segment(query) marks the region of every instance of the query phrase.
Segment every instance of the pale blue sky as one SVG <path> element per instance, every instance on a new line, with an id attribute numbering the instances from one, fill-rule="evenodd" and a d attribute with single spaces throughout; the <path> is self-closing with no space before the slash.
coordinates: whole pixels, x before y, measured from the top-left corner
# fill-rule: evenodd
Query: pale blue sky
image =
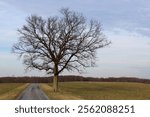
<path id="1" fill-rule="evenodd" d="M 81 75 L 98 77 L 102 77 L 117 76 L 115 77 L 124 76 L 130 76 L 144 78 L 150 78 L 150 16 L 150 0 L 0 0 L 0 76 L 9 76 L 16 75 L 14 76 L 31 75 L 46 75 L 38 71 L 34 71 L 25 73 L 24 68 L 22 61 L 16 58 L 18 57 L 11 53 L 11 48 L 13 43 L 17 42 L 18 36 L 17 29 L 21 27 L 25 22 L 26 17 L 32 14 L 36 14 L 45 17 L 59 15 L 59 10 L 63 7 L 67 7 L 78 12 L 82 13 L 89 19 L 96 19 L 102 23 L 103 30 L 107 38 L 112 41 L 112 44 L 108 47 L 98 50 L 97 55 L 97 66 L 94 68 L 89 68 Z M 76 75 L 76 72 L 71 73 L 65 72 L 62 74 L 72 74 Z"/>

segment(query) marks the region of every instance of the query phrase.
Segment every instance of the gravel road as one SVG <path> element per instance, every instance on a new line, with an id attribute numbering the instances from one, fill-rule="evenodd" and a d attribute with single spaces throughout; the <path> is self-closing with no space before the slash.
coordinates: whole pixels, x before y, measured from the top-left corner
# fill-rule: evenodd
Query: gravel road
<path id="1" fill-rule="evenodd" d="M 29 85 L 21 94 L 17 99 L 18 100 L 48 100 L 48 98 L 46 94 L 41 90 L 38 83 L 33 83 Z"/>

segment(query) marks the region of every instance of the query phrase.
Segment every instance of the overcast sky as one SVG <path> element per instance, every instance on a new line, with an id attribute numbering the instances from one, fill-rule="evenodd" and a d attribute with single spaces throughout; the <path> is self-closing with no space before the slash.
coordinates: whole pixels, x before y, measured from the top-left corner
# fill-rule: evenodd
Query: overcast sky
<path id="1" fill-rule="evenodd" d="M 79 75 L 98 77 L 108 77 L 113 76 L 118 77 L 123 76 L 145 78 L 150 78 L 150 0 L 0 0 L 0 76 L 8 76 L 41 75 L 46 75 L 38 71 L 26 72 L 24 70 L 24 66 L 21 60 L 18 60 L 16 56 L 11 53 L 11 49 L 12 45 L 16 42 L 18 38 L 17 29 L 21 27 L 25 22 L 26 17 L 32 14 L 36 14 L 45 17 L 59 15 L 59 10 L 63 7 L 67 7 L 75 11 L 83 13 L 89 20 L 94 19 L 100 21 L 102 25 L 104 34 L 106 35 L 107 39 L 113 43 L 110 46 L 102 49 L 99 49 L 97 53 L 97 66 L 94 68 L 90 68 L 86 69 L 84 73 Z M 65 72 L 61 74 L 72 74 L 76 75 L 76 72 L 71 73 Z"/>

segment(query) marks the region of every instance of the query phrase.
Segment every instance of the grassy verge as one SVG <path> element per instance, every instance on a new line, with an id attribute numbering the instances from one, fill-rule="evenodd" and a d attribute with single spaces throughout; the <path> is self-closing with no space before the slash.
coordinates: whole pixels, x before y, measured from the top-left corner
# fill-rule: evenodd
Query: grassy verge
<path id="1" fill-rule="evenodd" d="M 54 93 L 51 85 L 47 84 L 40 84 L 41 89 L 44 91 L 51 101 L 52 100 L 67 100 L 72 99 L 73 100 L 77 100 L 81 99 L 80 96 L 74 96 L 72 93 L 64 91 L 65 90 L 59 90 L 59 92 Z"/>
<path id="2" fill-rule="evenodd" d="M 41 87 L 45 92 L 48 95 L 49 99 L 87 99 L 110 100 L 126 100 L 133 99 L 137 100 L 146 99 L 150 99 L 150 84 L 136 83 L 115 82 L 114 82 L 60 82 L 59 85 L 60 90 L 58 93 L 54 93 L 52 89 L 52 85 L 50 84 L 41 84 Z"/>
<path id="3" fill-rule="evenodd" d="M 19 95 L 28 85 L 26 82 L 26 84 L 24 83 L 0 83 L 0 100 L 12 100 L 16 99 Z"/>

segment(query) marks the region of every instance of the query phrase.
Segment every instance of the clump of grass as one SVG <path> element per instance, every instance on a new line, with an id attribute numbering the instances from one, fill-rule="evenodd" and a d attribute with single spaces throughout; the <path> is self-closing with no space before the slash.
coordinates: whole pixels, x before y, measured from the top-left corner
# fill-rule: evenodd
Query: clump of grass
<path id="1" fill-rule="evenodd" d="M 27 84 L 23 83 L 0 83 L 0 100 L 12 100 L 16 99 L 19 95 L 29 84 L 25 83 Z"/>
<path id="2" fill-rule="evenodd" d="M 150 99 L 150 84 L 136 83 L 118 82 L 60 82 L 59 85 L 60 90 L 58 93 L 54 93 L 52 89 L 52 85 L 50 84 L 41 84 L 42 88 L 46 93 L 49 97 L 51 99 L 79 99 L 102 100 L 133 100 L 131 99 L 137 100 L 146 99 Z M 71 98 L 74 97 L 76 98 Z"/>

